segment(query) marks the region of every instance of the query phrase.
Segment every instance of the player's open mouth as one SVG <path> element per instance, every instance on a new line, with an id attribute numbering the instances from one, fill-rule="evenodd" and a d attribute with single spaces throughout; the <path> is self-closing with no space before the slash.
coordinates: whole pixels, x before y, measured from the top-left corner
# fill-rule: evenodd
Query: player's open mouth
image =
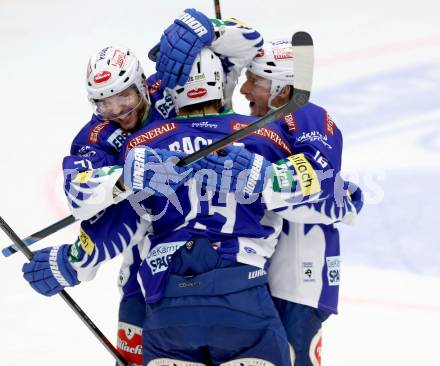
<path id="1" fill-rule="evenodd" d="M 256 104 L 255 103 L 254 101 L 250 101 L 249 104 L 250 107 L 252 107 Z"/>

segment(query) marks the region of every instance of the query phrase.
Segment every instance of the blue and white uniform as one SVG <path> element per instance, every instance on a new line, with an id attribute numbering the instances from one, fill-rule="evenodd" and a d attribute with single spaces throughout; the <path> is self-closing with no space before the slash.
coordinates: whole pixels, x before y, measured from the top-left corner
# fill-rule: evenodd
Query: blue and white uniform
<path id="1" fill-rule="evenodd" d="M 282 218 L 297 218 L 300 207 L 281 205 L 282 200 L 277 197 L 281 193 L 268 189 L 261 197 L 251 204 L 239 204 L 231 192 L 222 198 L 217 192 L 212 201 L 204 201 L 199 198 L 194 180 L 190 180 L 178 193 L 180 208 L 167 204 L 167 199 L 157 196 L 148 197 L 138 208 L 137 216 L 143 213 L 148 217 L 163 215 L 149 225 L 145 225 L 145 234 L 149 233 L 147 243 L 143 247 L 141 256 L 144 260 L 141 266 L 140 274 L 147 302 L 156 303 L 166 296 L 165 302 L 186 301 L 184 295 L 208 295 L 207 289 L 200 285 L 194 286 L 186 283 L 180 273 L 172 274 L 169 266 L 175 253 L 195 238 L 202 237 L 214 246 L 221 263 L 225 261 L 245 264 L 253 267 L 244 269 L 243 284 L 237 279 L 222 290 L 225 295 L 228 291 L 241 290 L 254 280 L 264 281 L 268 267 L 267 259 L 272 255 L 282 228 Z M 293 154 L 291 168 L 297 172 L 298 188 L 311 177 L 317 177 L 313 170 L 321 170 L 325 173 L 339 167 L 339 160 L 333 158 L 340 156 L 341 140 L 337 130 L 334 135 L 322 138 L 326 144 L 331 144 L 332 148 L 322 153 L 322 141 L 316 140 L 314 144 L 303 145 L 301 127 L 297 125 L 295 133 L 290 119 L 282 122 L 273 123 L 240 141 L 250 151 L 259 153 L 274 161 Z M 205 116 L 197 118 L 179 118 L 163 121 L 153 121 L 127 139 L 126 144 L 121 153 L 122 159 L 129 149 L 145 144 L 151 147 L 178 150 L 190 153 L 253 121 L 253 117 L 238 116 L 232 113 L 215 116 Z M 93 247 L 75 267 L 79 273 L 88 273 L 90 265 L 96 266 L 130 246 L 137 230 L 118 224 L 117 235 L 109 235 L 114 227 L 111 217 L 113 208 L 94 224 L 83 223 L 84 235 L 81 243 L 84 253 L 87 248 Z M 332 197 L 334 190 L 334 175 L 327 183 L 315 181 L 314 190 L 297 196 L 296 204 L 310 200 L 312 194 L 316 199 Z M 309 125 L 319 129 L 325 126 L 325 111 L 309 103 L 295 116 L 302 119 L 309 115 Z M 309 217 L 320 213 L 314 207 L 303 205 Z M 149 357 L 162 355 L 153 352 L 154 343 L 148 343 Z M 111 216 L 104 229 L 100 224 L 107 214 Z M 213 281 L 199 281 L 197 276 L 188 283 L 209 283 Z M 152 324 L 148 331 L 158 335 Z M 333 207 L 332 214 L 327 212 L 328 217 L 338 214 Z M 323 170 L 322 159 L 328 162 Z M 126 213 L 128 206 L 124 211 L 124 219 L 128 217 Z M 149 334 L 150 341 L 156 338 Z M 125 238 L 122 243 L 117 237 Z M 275 211 L 268 211 L 270 205 Z M 294 151 L 304 151 L 295 155 Z M 204 306 L 196 302 L 194 306 Z M 305 172 L 308 176 L 302 181 Z M 181 300 L 168 300 L 175 297 Z"/>

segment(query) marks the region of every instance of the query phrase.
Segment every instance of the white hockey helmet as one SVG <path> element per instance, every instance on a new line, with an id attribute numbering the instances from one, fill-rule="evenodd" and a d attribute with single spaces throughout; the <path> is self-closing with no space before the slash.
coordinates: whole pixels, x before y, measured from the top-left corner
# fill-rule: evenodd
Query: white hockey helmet
<path id="1" fill-rule="evenodd" d="M 88 99 L 96 109 L 96 102 L 122 92 L 132 86 L 136 87 L 141 97 L 149 104 L 149 98 L 147 90 L 145 76 L 141 65 L 138 59 L 128 47 L 112 45 L 105 48 L 90 57 L 87 69 L 87 87 Z"/>
<path id="2" fill-rule="evenodd" d="M 294 80 L 293 48 L 289 40 L 276 40 L 274 41 L 264 43 L 262 47 L 252 61 L 248 68 L 252 73 L 271 81 L 270 97 L 268 103 L 270 109 L 274 108 L 271 104 L 273 99 L 278 95 L 285 86 L 289 85 L 294 86 Z"/>
<path id="3" fill-rule="evenodd" d="M 203 48 L 200 53 L 195 59 L 187 82 L 182 86 L 177 85 L 175 88 L 167 88 L 166 91 L 171 96 L 177 112 L 181 108 L 192 105 L 213 100 L 220 100 L 223 107 L 224 103 L 224 71 L 220 60 L 218 56 L 208 48 Z"/>

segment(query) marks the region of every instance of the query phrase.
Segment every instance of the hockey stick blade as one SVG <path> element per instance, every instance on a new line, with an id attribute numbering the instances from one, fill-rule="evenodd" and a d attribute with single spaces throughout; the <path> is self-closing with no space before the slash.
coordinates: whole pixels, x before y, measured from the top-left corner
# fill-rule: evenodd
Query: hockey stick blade
<path id="1" fill-rule="evenodd" d="M 70 295 L 64 290 L 59 293 L 60 296 L 76 314 L 114 358 L 120 366 L 129 366 L 129 363 L 122 357 L 118 351 L 105 336 L 74 300 L 70 296 Z M 18 249 L 25 255 L 28 260 L 32 260 L 33 254 L 23 241 L 18 236 L 2 217 L 0 217 L 0 227 L 11 240 L 17 245 Z"/>
<path id="2" fill-rule="evenodd" d="M 26 246 L 29 246 L 35 243 L 68 226 L 75 222 L 77 220 L 71 215 L 70 215 L 39 231 L 34 233 L 27 237 L 22 239 Z M 15 253 L 19 250 L 15 243 L 7 247 L 2 250 L 2 254 L 6 257 L 8 257 Z"/>
<path id="3" fill-rule="evenodd" d="M 185 166 L 198 160 L 209 154 L 221 149 L 232 143 L 241 139 L 247 136 L 268 124 L 280 119 L 304 106 L 309 101 L 313 77 L 313 67 L 314 61 L 313 42 L 312 37 L 306 32 L 297 32 L 292 36 L 292 41 L 294 60 L 294 80 L 295 85 L 293 95 L 290 101 L 285 105 L 278 109 L 273 111 L 251 124 L 227 136 L 180 160 L 177 164 L 179 166 Z"/>
<path id="4" fill-rule="evenodd" d="M 230 135 L 209 145 L 202 149 L 182 159 L 177 163 L 180 167 L 194 162 L 213 152 L 221 149 L 233 142 L 237 141 L 258 130 L 266 125 L 284 117 L 305 105 L 309 100 L 312 85 L 314 57 L 312 37 L 306 32 L 298 32 L 293 35 L 292 40 L 294 59 L 294 64 L 295 86 L 292 98 L 287 104 L 280 108 L 271 112 L 255 122 L 242 129 L 237 131 Z M 62 229 L 75 222 L 75 218 L 71 215 L 44 229 L 24 239 L 25 245 L 31 245 L 48 236 Z M 18 251 L 14 244 L 1 250 L 3 254 L 6 258 Z"/>

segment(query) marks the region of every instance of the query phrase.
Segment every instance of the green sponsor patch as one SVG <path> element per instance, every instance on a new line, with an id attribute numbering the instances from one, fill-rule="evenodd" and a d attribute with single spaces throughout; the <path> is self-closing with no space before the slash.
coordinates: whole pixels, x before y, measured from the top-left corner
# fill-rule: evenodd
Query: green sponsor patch
<path id="1" fill-rule="evenodd" d="M 295 190 L 296 186 L 296 182 L 292 173 L 285 161 L 286 160 L 280 160 L 273 164 L 272 165 L 273 191 L 277 192 L 290 192 Z"/>
<path id="2" fill-rule="evenodd" d="M 79 240 L 78 240 L 70 246 L 68 254 L 69 258 L 71 262 L 78 262 L 81 260 L 82 254 L 82 248 L 81 248 Z"/>

